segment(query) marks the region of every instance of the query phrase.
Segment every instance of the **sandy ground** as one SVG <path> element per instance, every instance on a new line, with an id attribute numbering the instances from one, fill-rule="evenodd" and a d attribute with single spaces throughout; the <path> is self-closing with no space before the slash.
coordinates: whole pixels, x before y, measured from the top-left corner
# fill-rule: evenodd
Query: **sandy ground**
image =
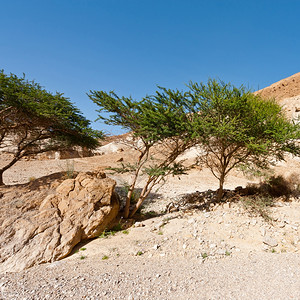
<path id="1" fill-rule="evenodd" d="M 38 266 L 19 273 L 0 274 L 0 299 L 300 299 L 300 270 L 300 203 L 296 198 L 291 202 L 278 202 L 270 212 L 275 221 L 272 225 L 259 216 L 250 216 L 240 203 L 225 203 L 211 207 L 210 210 L 193 210 L 165 213 L 167 203 L 178 201 L 183 194 L 212 189 L 217 189 L 218 183 L 208 170 L 192 169 L 187 175 L 168 178 L 167 182 L 158 191 L 154 190 L 149 200 L 145 203 L 144 212 L 155 212 L 155 217 L 148 213 L 148 219 L 125 230 L 78 245 L 71 256 L 61 261 Z M 126 150 L 93 157 L 68 160 L 21 161 L 5 173 L 4 180 L 7 184 L 25 183 L 36 178 L 57 172 L 86 171 L 117 165 L 121 157 L 125 162 L 133 158 L 132 153 Z M 300 159 L 289 158 L 287 162 L 278 164 L 275 169 L 276 174 L 289 175 L 299 173 Z M 233 172 L 226 182 L 225 188 L 233 189 L 238 186 L 244 186 L 250 181 L 238 172 Z M 128 176 L 111 175 L 117 182 L 117 189 L 122 190 L 123 183 L 129 180 Z"/>

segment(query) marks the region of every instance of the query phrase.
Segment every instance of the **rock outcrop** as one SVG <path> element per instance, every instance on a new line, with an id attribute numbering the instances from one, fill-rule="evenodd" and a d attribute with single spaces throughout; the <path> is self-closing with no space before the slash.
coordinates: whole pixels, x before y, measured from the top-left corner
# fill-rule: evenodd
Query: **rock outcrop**
<path id="1" fill-rule="evenodd" d="M 294 97 L 300 95 L 300 73 L 297 73 L 289 77 L 283 79 L 275 83 L 256 92 L 254 93 L 260 95 L 264 98 L 274 98 L 280 102 L 283 99 Z"/>
<path id="2" fill-rule="evenodd" d="M 41 191 L 28 191 L 32 198 L 31 204 L 28 203 L 31 199 L 19 193 L 15 199 L 5 199 L 9 193 L 3 193 L 3 206 L 6 202 L 6 209 L 12 209 L 0 218 L 0 272 L 13 271 L 17 271 L 28 268 L 36 264 L 54 261 L 63 258 L 69 254 L 74 246 L 81 241 L 96 237 L 107 228 L 117 215 L 119 210 L 119 200 L 117 195 L 114 190 L 116 182 L 108 177 L 107 179 L 104 173 L 93 174 L 91 173 L 79 173 L 75 179 L 68 179 L 59 184 L 54 193 L 48 195 L 39 201 L 36 195 L 41 195 Z"/>

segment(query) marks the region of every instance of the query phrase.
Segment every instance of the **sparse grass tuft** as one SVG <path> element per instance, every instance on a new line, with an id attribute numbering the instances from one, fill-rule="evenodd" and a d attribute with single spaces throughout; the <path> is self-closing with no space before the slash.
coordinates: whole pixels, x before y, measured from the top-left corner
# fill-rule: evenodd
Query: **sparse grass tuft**
<path id="1" fill-rule="evenodd" d="M 102 260 L 106 260 L 110 258 L 106 255 L 105 254 L 102 258 Z"/>
<path id="2" fill-rule="evenodd" d="M 128 233 L 129 235 L 129 231 L 127 230 L 123 230 L 122 233 L 127 235 Z"/>
<path id="3" fill-rule="evenodd" d="M 208 257 L 208 254 L 205 252 L 201 254 L 202 258 L 205 259 Z"/>
<path id="4" fill-rule="evenodd" d="M 36 180 L 36 177 L 32 176 L 28 178 L 28 182 L 32 182 Z"/>
<path id="5" fill-rule="evenodd" d="M 136 254 L 136 256 L 140 256 L 144 254 L 144 252 L 142 251 L 138 251 Z"/>
<path id="6" fill-rule="evenodd" d="M 66 179 L 70 179 L 74 178 L 75 174 L 74 160 L 66 160 L 65 166 L 61 166 L 62 169 L 65 174 Z"/>
<path id="7" fill-rule="evenodd" d="M 82 260 L 84 260 L 86 257 L 87 256 L 81 255 L 80 258 Z"/>
<path id="8" fill-rule="evenodd" d="M 270 215 L 270 209 L 269 209 L 273 204 L 274 201 L 272 197 L 268 196 L 263 196 L 255 195 L 253 196 L 249 196 L 243 197 L 242 196 L 241 201 L 246 211 L 255 216 L 261 216 L 264 220 L 268 222 L 272 222 L 274 220 L 273 219 Z"/>
<path id="9" fill-rule="evenodd" d="M 84 247 L 79 249 L 82 251 L 85 251 L 87 249 Z"/>
<path id="10" fill-rule="evenodd" d="M 122 230 L 123 229 L 121 224 L 119 223 L 115 225 L 111 230 L 112 231 L 117 232 Z"/>

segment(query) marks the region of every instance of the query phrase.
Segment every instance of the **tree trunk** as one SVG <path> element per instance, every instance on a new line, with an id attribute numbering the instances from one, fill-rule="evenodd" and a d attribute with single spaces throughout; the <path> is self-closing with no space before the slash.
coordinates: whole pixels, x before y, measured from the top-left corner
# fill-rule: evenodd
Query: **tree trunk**
<path id="1" fill-rule="evenodd" d="M 132 196 L 132 192 L 134 191 L 131 190 L 131 186 L 127 194 L 125 207 L 124 210 L 124 214 L 123 216 L 126 220 L 129 216 L 130 208 L 130 200 Z"/>
<path id="2" fill-rule="evenodd" d="M 130 217 L 134 217 L 133 216 L 140 207 L 142 204 L 145 198 L 143 197 L 144 198 L 139 198 L 138 202 L 136 204 L 130 214 Z"/>
<path id="3" fill-rule="evenodd" d="M 218 203 L 222 198 L 223 196 L 223 187 L 225 179 L 225 175 L 226 174 L 222 173 L 219 179 L 219 188 L 217 192 L 217 199 L 216 199 Z"/>

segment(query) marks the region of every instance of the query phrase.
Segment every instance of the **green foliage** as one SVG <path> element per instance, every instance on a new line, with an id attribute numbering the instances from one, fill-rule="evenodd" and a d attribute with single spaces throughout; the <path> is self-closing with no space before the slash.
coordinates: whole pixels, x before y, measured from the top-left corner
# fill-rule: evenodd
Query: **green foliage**
<path id="1" fill-rule="evenodd" d="M 99 234 L 99 238 L 108 238 L 109 236 L 113 236 L 118 232 L 123 230 L 121 229 L 123 229 L 121 224 L 119 223 L 117 224 L 110 230 L 104 230 L 101 234 L 100 236 Z"/>
<path id="2" fill-rule="evenodd" d="M 106 124 L 122 126 L 123 128 L 133 132 L 135 136 L 142 138 L 147 145 L 150 145 L 165 138 L 174 136 L 182 133 L 186 127 L 185 122 L 187 119 L 186 112 L 183 105 L 184 98 L 181 92 L 168 90 L 164 88 L 160 88 L 154 96 L 148 96 L 139 101 L 135 101 L 130 97 L 119 97 L 112 91 L 108 93 L 101 91 L 90 91 L 89 98 L 99 106 L 99 119 L 104 121 Z M 102 112 L 110 113 L 109 117 L 103 115 Z"/>
<path id="3" fill-rule="evenodd" d="M 109 256 L 105 255 L 102 257 L 102 260 L 106 260 L 109 259 Z"/>
<path id="4" fill-rule="evenodd" d="M 185 167 L 180 163 L 175 162 L 170 165 L 163 165 L 163 166 L 155 164 L 148 167 L 146 167 L 143 169 L 143 173 L 148 175 L 151 176 L 160 176 L 164 177 L 169 174 L 175 175 L 179 175 L 188 174 L 186 173 L 188 169 L 188 168 Z"/>
<path id="5" fill-rule="evenodd" d="M 122 229 L 122 224 L 120 223 L 116 224 L 111 230 L 113 232 L 117 232 L 122 230 L 123 228 Z"/>
<path id="6" fill-rule="evenodd" d="M 0 171 L 1 174 L 15 163 L 22 157 L 36 154 L 52 150 L 62 150 L 76 145 L 92 149 L 98 145 L 97 139 L 103 137 L 103 133 L 90 128 L 90 123 L 70 101 L 60 93 L 53 94 L 47 91 L 35 82 L 26 80 L 25 77 L 19 78 L 15 75 L 5 75 L 2 69 L 0 72 L 0 147 L 5 147 L 8 143 L 11 145 L 8 150 L 13 154 L 13 159 L 5 166 Z M 0 184 L 3 184 L 2 179 Z"/>
<path id="7" fill-rule="evenodd" d="M 185 174 L 185 170 L 180 163 L 175 163 L 176 158 L 188 148 L 192 145 L 192 140 L 188 135 L 189 118 L 184 104 L 186 99 L 181 92 L 159 88 L 155 95 L 146 97 L 139 101 L 135 101 L 131 98 L 119 97 L 113 92 L 108 93 L 101 91 L 91 91 L 89 95 L 90 99 L 99 106 L 99 119 L 110 125 L 116 125 L 121 126 L 132 133 L 132 140 L 128 142 L 132 148 L 138 151 L 135 164 L 123 164 L 118 168 L 112 168 L 113 171 L 123 174 L 128 172 L 133 174 L 133 181 L 129 184 L 124 213 L 124 217 L 132 216 L 140 207 L 154 186 L 163 182 L 165 177 L 169 175 Z M 140 175 L 147 175 L 146 182 L 137 199 L 134 195 L 137 180 Z M 155 150 L 159 145 L 159 153 L 155 158 L 152 154 Z M 134 205 L 130 213 L 130 205 Z"/>
<path id="8" fill-rule="evenodd" d="M 242 167 L 245 169 L 265 169 L 270 166 L 270 156 L 275 160 L 280 160 L 284 159 L 284 153 L 289 152 L 299 156 L 300 150 L 296 140 L 300 138 L 299 126 L 289 122 L 282 112 L 281 107 L 272 100 L 264 100 L 259 97 L 254 95 L 243 87 L 237 88 L 230 84 L 226 84 L 215 80 L 209 80 L 207 84 L 190 83 L 187 104 L 191 123 L 193 127 L 192 136 L 198 139 L 200 144 L 204 147 L 205 154 L 199 157 L 199 162 L 210 168 L 214 176 L 219 179 L 220 185 L 218 197 L 222 197 L 223 186 L 225 178 L 232 169 L 238 167 Z"/>
<path id="9" fill-rule="evenodd" d="M 111 230 L 108 231 L 104 230 L 101 234 L 100 236 L 99 234 L 99 238 L 108 238 L 109 236 L 113 236 L 115 235 L 117 231 Z"/>

